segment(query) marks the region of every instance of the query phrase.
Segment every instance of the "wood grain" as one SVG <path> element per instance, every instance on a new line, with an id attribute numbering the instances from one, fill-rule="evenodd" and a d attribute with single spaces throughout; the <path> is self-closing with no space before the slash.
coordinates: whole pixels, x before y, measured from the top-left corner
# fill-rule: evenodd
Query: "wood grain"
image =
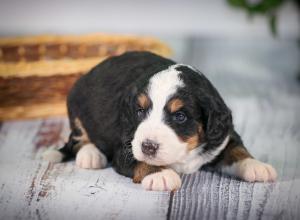
<path id="1" fill-rule="evenodd" d="M 0 219 L 116 219 L 164 219 L 168 208 L 168 203 L 169 193 L 149 192 L 143 190 L 141 185 L 132 183 L 131 179 L 118 175 L 110 168 L 102 170 L 85 170 L 77 168 L 73 162 L 53 165 L 43 161 L 36 159 L 36 150 L 41 148 L 40 143 L 46 143 L 45 146 L 55 146 L 62 141 L 57 137 L 57 131 L 67 138 L 68 127 L 66 118 L 53 118 L 55 119 L 15 122 L 5 122 L 0 133 Z"/>

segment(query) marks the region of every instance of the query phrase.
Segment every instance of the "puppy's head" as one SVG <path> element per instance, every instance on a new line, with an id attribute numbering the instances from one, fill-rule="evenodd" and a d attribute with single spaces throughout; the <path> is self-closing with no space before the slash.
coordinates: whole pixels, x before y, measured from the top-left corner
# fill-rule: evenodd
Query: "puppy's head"
<path id="1" fill-rule="evenodd" d="M 140 89 L 138 89 L 132 103 L 133 107 L 132 115 L 135 120 L 136 125 L 133 133 L 133 139 L 131 143 L 134 157 L 138 160 L 154 165 L 169 165 L 179 162 L 192 150 L 202 145 L 202 152 L 213 150 L 219 146 L 225 139 L 232 125 L 231 120 L 231 115 L 229 110 L 218 93 L 207 79 L 200 73 L 190 67 L 181 65 L 172 65 L 167 69 L 160 72 L 151 77 L 148 83 Z M 205 143 L 205 147 L 201 144 Z"/>

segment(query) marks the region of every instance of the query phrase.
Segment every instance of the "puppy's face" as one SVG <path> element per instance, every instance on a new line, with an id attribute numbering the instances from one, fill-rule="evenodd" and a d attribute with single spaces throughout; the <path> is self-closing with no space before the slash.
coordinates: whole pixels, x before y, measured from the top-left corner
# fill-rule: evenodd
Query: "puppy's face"
<path id="1" fill-rule="evenodd" d="M 205 97 L 210 97 L 214 95 L 203 84 L 201 89 L 196 87 L 201 87 L 201 79 L 198 78 L 199 74 L 189 67 L 179 68 L 175 65 L 165 70 L 154 75 L 142 92 L 139 92 L 136 97 L 135 108 L 135 116 L 138 123 L 131 144 L 134 157 L 140 161 L 145 161 L 146 163 L 159 166 L 164 165 L 170 165 L 182 161 L 189 152 L 198 147 L 204 142 L 209 141 L 209 136 L 205 133 L 210 133 L 209 129 L 214 123 L 208 121 L 213 120 L 209 115 L 213 108 L 209 102 L 205 103 Z M 199 81 L 198 83 L 193 79 L 195 76 Z M 226 137 L 222 135 L 218 139 Z"/>
<path id="2" fill-rule="evenodd" d="M 141 121 L 135 133 L 132 143 L 133 154 L 137 160 L 147 162 L 148 164 L 159 165 L 168 165 L 182 160 L 189 151 L 199 146 L 203 138 L 203 133 L 202 124 L 197 121 L 192 111 L 189 110 L 189 106 L 180 98 L 172 96 L 160 110 L 154 108 L 156 107 L 140 108 L 137 113 Z"/>

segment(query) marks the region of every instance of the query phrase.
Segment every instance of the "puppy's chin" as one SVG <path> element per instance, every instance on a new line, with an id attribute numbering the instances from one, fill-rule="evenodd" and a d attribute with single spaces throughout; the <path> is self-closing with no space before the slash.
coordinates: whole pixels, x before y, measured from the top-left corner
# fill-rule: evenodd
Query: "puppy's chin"
<path id="1" fill-rule="evenodd" d="M 157 158 L 149 158 L 145 157 L 145 158 L 142 159 L 144 160 L 140 160 L 150 165 L 159 166 L 166 166 L 170 164 L 171 163 L 169 163 L 165 161 L 160 160 Z"/>
<path id="2" fill-rule="evenodd" d="M 142 161 L 150 165 L 159 166 L 165 166 L 175 163 L 174 161 L 166 161 L 161 159 L 157 157 L 150 157 L 144 156 L 136 160 Z"/>
<path id="3" fill-rule="evenodd" d="M 173 164 L 177 162 L 177 160 L 173 160 L 167 161 L 158 157 L 153 157 L 144 156 L 140 157 L 135 157 L 138 161 L 142 161 L 150 165 L 159 166 L 165 166 Z"/>

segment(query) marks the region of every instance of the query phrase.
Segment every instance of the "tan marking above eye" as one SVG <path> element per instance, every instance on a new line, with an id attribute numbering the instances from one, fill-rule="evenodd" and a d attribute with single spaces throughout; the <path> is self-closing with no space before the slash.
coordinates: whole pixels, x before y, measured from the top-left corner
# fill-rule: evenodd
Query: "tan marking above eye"
<path id="1" fill-rule="evenodd" d="M 171 113 L 178 111 L 178 110 L 184 106 L 184 104 L 182 100 L 177 98 L 170 100 L 167 105 L 168 108 Z"/>
<path id="2" fill-rule="evenodd" d="M 150 106 L 150 101 L 148 97 L 144 94 L 140 94 L 138 97 L 138 103 L 141 108 L 146 109 Z"/>

